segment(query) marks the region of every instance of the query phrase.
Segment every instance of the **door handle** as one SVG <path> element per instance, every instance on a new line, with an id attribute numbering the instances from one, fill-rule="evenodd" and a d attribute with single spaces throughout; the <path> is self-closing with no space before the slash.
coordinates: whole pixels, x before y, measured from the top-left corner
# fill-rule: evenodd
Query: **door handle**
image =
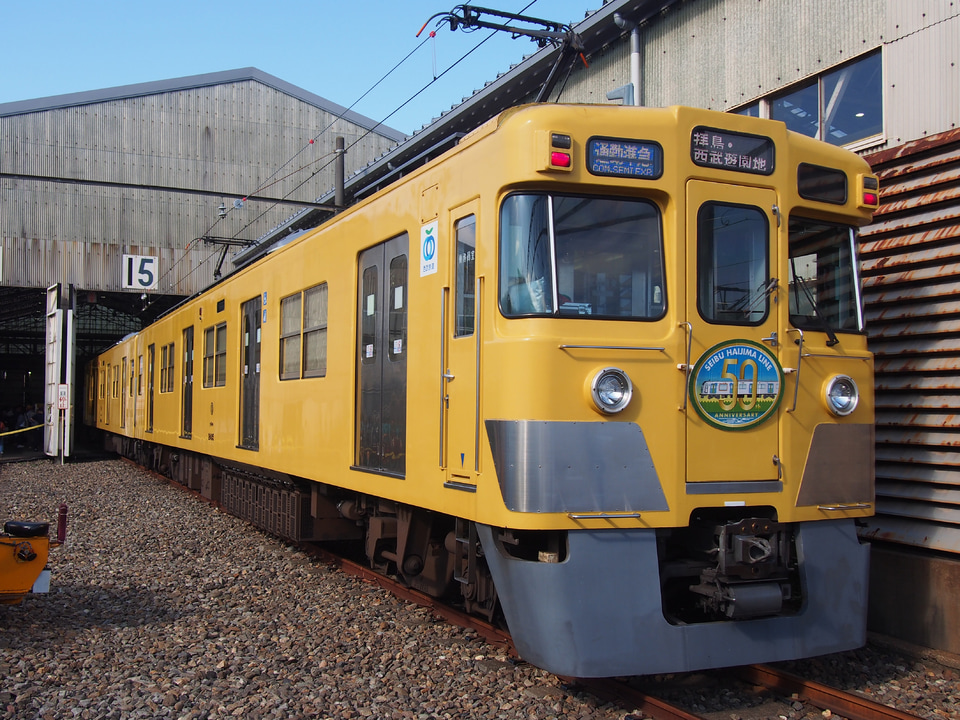
<path id="1" fill-rule="evenodd" d="M 449 369 L 441 375 L 443 378 L 448 381 L 452 381 L 455 377 L 455 375 L 449 371 Z"/>

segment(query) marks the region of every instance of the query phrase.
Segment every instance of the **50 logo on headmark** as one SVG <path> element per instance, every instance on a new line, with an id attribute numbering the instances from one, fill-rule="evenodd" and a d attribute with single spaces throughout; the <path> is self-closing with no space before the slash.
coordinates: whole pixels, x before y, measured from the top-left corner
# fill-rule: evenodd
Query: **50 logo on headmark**
<path id="1" fill-rule="evenodd" d="M 714 346 L 701 356 L 691 373 L 688 390 L 691 402 L 699 415 L 712 426 L 726 430 L 742 430 L 757 426 L 767 420 L 776 412 L 783 395 L 783 371 L 776 357 L 761 345 L 747 340 L 731 340 Z"/>

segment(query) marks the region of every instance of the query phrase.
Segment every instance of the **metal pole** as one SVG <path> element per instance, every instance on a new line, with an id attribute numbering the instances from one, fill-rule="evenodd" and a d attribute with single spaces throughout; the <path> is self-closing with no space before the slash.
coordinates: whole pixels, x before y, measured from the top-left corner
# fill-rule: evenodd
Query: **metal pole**
<path id="1" fill-rule="evenodd" d="M 345 195 L 344 186 L 345 164 L 344 160 L 345 154 L 345 142 L 343 137 L 339 136 L 336 139 L 335 151 L 336 155 L 335 168 L 335 200 L 336 212 L 341 212 L 344 207 Z"/>

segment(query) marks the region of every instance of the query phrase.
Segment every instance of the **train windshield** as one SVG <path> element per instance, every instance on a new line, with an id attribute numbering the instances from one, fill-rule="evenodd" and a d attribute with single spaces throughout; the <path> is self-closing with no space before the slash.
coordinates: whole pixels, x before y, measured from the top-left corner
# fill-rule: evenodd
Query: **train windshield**
<path id="1" fill-rule="evenodd" d="M 660 212 L 654 203 L 644 200 L 550 195 L 543 193 L 511 194 L 503 203 L 500 214 L 500 252 L 499 303 L 504 316 L 556 316 L 601 319 L 655 320 L 665 313 L 664 269 Z"/>
<path id="2" fill-rule="evenodd" d="M 800 329 L 826 332 L 836 344 L 833 332 L 862 332 L 863 326 L 855 231 L 848 226 L 792 216 L 789 227 L 789 312 L 791 324 Z"/>

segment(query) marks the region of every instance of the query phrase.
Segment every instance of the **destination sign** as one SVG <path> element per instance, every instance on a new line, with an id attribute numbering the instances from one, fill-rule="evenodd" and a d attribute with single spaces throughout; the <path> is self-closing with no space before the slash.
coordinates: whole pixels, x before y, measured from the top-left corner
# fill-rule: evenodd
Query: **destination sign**
<path id="1" fill-rule="evenodd" d="M 652 179 L 660 178 L 663 171 L 663 152 L 659 144 L 653 142 L 599 137 L 589 138 L 587 146 L 587 160 L 589 172 L 598 175 Z"/>
<path id="2" fill-rule="evenodd" d="M 773 174 L 775 157 L 774 143 L 770 138 L 699 126 L 694 129 L 691 138 L 691 157 L 694 163 L 699 166 L 766 175 Z"/>

